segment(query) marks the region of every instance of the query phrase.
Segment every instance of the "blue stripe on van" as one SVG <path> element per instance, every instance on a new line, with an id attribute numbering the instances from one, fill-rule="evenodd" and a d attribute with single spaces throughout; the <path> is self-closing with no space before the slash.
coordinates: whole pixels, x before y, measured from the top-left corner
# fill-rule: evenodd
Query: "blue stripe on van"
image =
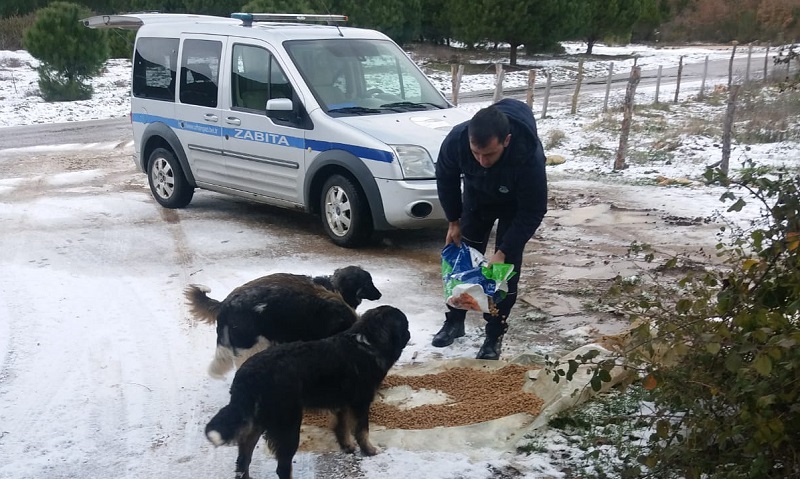
<path id="1" fill-rule="evenodd" d="M 132 122 L 147 124 L 158 122 L 163 123 L 174 129 L 180 129 L 215 136 L 227 135 L 233 138 L 249 141 L 279 145 L 294 148 L 307 149 L 322 152 L 330 150 L 344 150 L 358 157 L 371 160 L 389 163 L 393 162 L 394 156 L 393 152 L 377 149 L 364 147 L 350 144 L 311 140 L 300 137 L 281 135 L 264 131 L 252 130 L 237 128 L 225 128 L 209 124 L 185 121 L 153 115 L 138 113 L 132 113 Z"/>

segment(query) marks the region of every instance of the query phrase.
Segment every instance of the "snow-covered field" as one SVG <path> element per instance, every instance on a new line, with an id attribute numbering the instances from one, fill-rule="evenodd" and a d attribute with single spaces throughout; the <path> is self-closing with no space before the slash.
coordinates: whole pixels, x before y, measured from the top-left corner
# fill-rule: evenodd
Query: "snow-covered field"
<path id="1" fill-rule="evenodd" d="M 204 398 L 211 403 L 224 396 L 189 378 L 205 375 L 205 360 L 189 364 L 184 358 L 197 357 L 194 348 L 209 348 L 207 330 L 170 328 L 173 337 L 155 338 L 135 321 L 143 315 L 158 318 L 158 324 L 173 324 L 179 309 L 173 297 L 154 296 L 143 286 L 171 274 L 167 267 L 126 271 L 122 278 L 111 264 L 96 264 L 96 253 L 151 258 L 151 246 L 110 243 L 98 238 L 59 236 L 68 219 L 58 213 L 65 211 L 89 212 L 88 218 L 109 218 L 134 230 L 152 227 L 145 218 L 152 214 L 151 205 L 126 192 L 100 204 L 60 197 L 21 204 L 13 194 L 14 187 L 31 179 L 27 177 L 0 177 L 0 225 L 39 224 L 54 235 L 13 237 L 0 234 L 0 356 L 0 478 L 112 477 L 146 479 L 161 475 L 177 477 L 214 477 L 233 468 L 230 462 L 208 471 L 186 465 L 229 461 L 233 451 L 218 452 L 207 445 L 201 429 L 213 410 L 181 410 L 187 397 Z M 569 105 L 551 105 L 547 118 L 536 118 L 548 154 L 564 156 L 565 162 L 548 170 L 552 182 L 595 180 L 641 185 L 639 201 L 645 206 L 670 209 L 687 217 L 710 216 L 720 208 L 718 189 L 702 186 L 697 181 L 707 165 L 719 161 L 721 153 L 718 130 L 724 105 L 692 101 L 700 85 L 684 83 L 680 103 L 637 112 L 629 153 L 629 168 L 614 173 L 611 166 L 618 143 L 618 112 L 603 114 L 601 96 L 582 98 L 579 115 L 569 114 Z M 415 452 L 393 447 L 374 457 L 358 461 L 364 478 L 484 479 L 502 477 L 563 478 L 563 458 L 583 455 L 556 431 L 542 431 L 540 452 L 514 454 L 496 451 Z M 38 96 L 36 61 L 25 51 L 0 51 L 0 127 L 123 117 L 129 115 L 129 60 L 110 60 L 103 75 L 93 80 L 95 96 L 89 101 L 46 103 Z M 730 57 L 730 47 L 652 48 L 640 45 L 613 47 L 598 45 L 594 54 L 617 58 L 635 55 L 642 69 L 675 66 L 682 55 L 685 63 Z M 800 128 L 797 116 L 786 125 L 788 140 L 734 145 L 730 164 L 734 169 L 746 158 L 764 166 L 797 165 L 800 149 L 796 133 Z M 63 192 L 87 190 L 98 170 L 53 174 L 42 184 Z M 534 61 L 532 65 L 551 72 L 555 81 L 567 81 L 575 72 L 564 59 Z M 462 92 L 494 88 L 494 72 L 463 77 Z M 585 64 L 587 78 L 606 76 L 609 62 L 600 58 Z M 668 188 L 655 186 L 658 177 L 689 179 L 690 186 Z M 128 450 L 122 458 L 106 458 L 106 450 L 126 449 L 128 444 L 150 444 L 143 450 Z M 521 72 L 506 75 L 506 87 L 523 86 L 527 80 Z M 443 92 L 449 92 L 450 76 L 436 73 L 432 78 Z M 23 291 L 40 301 L 20 305 L 12 292 Z M 259 477 L 268 477 L 274 466 L 260 457 Z M 50 332 L 41 338 L 23 332 L 24 324 Z M 327 267 L 304 258 L 303 268 L 317 273 Z M 629 70 L 634 59 L 614 60 L 617 71 Z M 201 241 L 206 248 L 223 248 L 221 237 Z M 566 44 L 568 54 L 583 53 L 586 45 Z M 488 103 L 463 103 L 458 107 L 474 112 Z M 89 282 L 77 272 L 85 267 L 98 273 Z M 22 262 L 26 250 L 51 252 Z M 183 345 L 175 351 L 158 350 L 164 341 Z M 519 474 L 500 477 L 494 472 L 512 466 Z M 66 261 L 62 253 L 78 249 L 78 261 Z M 300 454 L 297 463 L 310 469 L 310 454 Z M 644 88 L 637 92 L 643 103 L 654 91 Z M 69 317 L 51 314 L 65 307 L 72 304 Z M 468 356 L 475 353 L 467 346 L 451 354 Z M 161 406 L 177 415 L 157 418 Z M 24 441 L 27 434 L 44 439 L 38 444 Z M 191 275 L 183 270 L 175 282 L 189 281 Z M 416 345 L 428 355 L 430 347 L 421 339 Z M 280 265 L 291 269 L 293 258 L 282 258 Z M 412 336 L 429 337 L 429 330 L 412 331 Z M 618 106 L 623 91 L 612 96 L 612 105 Z M 54 272 L 41 276 L 52 263 L 59 266 Z M 181 368 L 165 370 L 160 360 Z M 27 153 L 35 156 L 44 150 L 32 147 Z M 36 410 L 26 409 L 26 400 L 39 406 Z M 0 144 L 0 162 L 8 161 Z M 405 278 L 392 278 L 388 267 L 384 280 Z M 666 84 L 661 93 L 672 97 Z M 14 327 L 15 344 L 8 342 Z M 106 304 L 109 297 L 117 298 L 113 305 Z M 89 416 L 90 423 L 77 422 Z"/>

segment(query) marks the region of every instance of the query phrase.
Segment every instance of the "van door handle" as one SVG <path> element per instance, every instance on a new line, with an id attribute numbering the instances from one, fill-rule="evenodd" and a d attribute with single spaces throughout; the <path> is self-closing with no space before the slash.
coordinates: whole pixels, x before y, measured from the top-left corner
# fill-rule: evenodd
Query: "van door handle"
<path id="1" fill-rule="evenodd" d="M 218 120 L 218 116 L 214 114 L 208 113 L 204 115 L 204 117 L 205 121 L 210 122 L 217 122 Z"/>
<path id="2" fill-rule="evenodd" d="M 233 125 L 239 126 L 241 124 L 241 120 L 239 118 L 233 117 L 227 117 L 226 120 L 227 123 Z"/>

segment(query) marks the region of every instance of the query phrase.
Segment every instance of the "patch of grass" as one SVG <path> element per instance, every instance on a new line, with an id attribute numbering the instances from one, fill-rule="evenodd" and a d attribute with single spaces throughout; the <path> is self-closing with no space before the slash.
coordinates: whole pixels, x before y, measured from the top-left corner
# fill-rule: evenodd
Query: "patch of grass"
<path id="1" fill-rule="evenodd" d="M 18 68 L 23 66 L 23 62 L 19 58 L 13 57 L 0 59 L 0 67 L 7 68 Z"/>
<path id="2" fill-rule="evenodd" d="M 659 101 L 661 102 L 656 102 L 646 105 L 637 105 L 637 112 L 639 108 L 655 110 L 665 112 L 670 112 L 671 110 L 669 103 Z"/>
<path id="3" fill-rule="evenodd" d="M 558 129 L 554 129 L 548 133 L 545 146 L 544 145 L 545 150 L 549 150 L 558 147 L 562 145 L 566 137 L 565 131 Z"/>
<path id="4" fill-rule="evenodd" d="M 627 457 L 638 457 L 635 453 L 643 449 L 647 442 L 647 423 L 642 417 L 642 404 L 648 400 L 649 394 L 641 386 L 635 385 L 622 391 L 616 390 L 570 410 L 561 413 L 550 421 L 549 427 L 561 433 L 563 444 L 583 453 L 569 454 L 568 450 L 563 451 L 558 447 L 552 448 L 552 437 L 527 436 L 517 449 L 522 452 L 535 453 L 550 453 L 558 456 L 553 458 L 564 467 L 580 473 L 577 477 L 589 479 L 599 478 L 621 477 L 639 467 L 637 463 L 626 463 L 622 458 L 627 452 Z"/>
<path id="5" fill-rule="evenodd" d="M 585 126 L 585 130 L 593 131 L 610 132 L 615 134 L 619 134 L 621 120 L 615 115 L 611 113 L 606 113 L 596 120 Z"/>
<path id="6" fill-rule="evenodd" d="M 673 157 L 670 151 L 656 148 L 645 150 L 628 150 L 628 162 L 640 165 L 645 165 L 653 163 L 663 164 L 672 162 Z"/>
<path id="7" fill-rule="evenodd" d="M 678 135 L 717 137 L 721 137 L 721 126 L 723 123 L 721 119 L 713 118 L 706 118 L 690 117 L 677 128 L 675 129 L 674 133 Z"/>
<path id="8" fill-rule="evenodd" d="M 606 160 L 610 160 L 613 156 L 613 152 L 601 146 L 594 143 L 591 143 L 587 145 L 580 148 L 579 151 L 581 154 L 585 156 L 598 158 Z"/>
<path id="9" fill-rule="evenodd" d="M 663 117 L 663 112 L 669 112 L 670 108 L 668 104 L 663 103 L 659 103 L 643 104 L 639 104 L 635 105 L 634 110 L 634 117 L 638 116 L 651 117 Z"/>
<path id="10" fill-rule="evenodd" d="M 736 140 L 744 144 L 760 144 L 794 140 L 800 139 L 800 130 L 797 126 L 797 121 L 800 116 L 800 91 L 786 90 L 776 93 L 770 87 L 758 94 L 749 95 L 737 105 L 737 127 L 734 132 Z"/>
<path id="11" fill-rule="evenodd" d="M 705 103 L 711 106 L 720 106 L 725 104 L 727 100 L 728 94 L 727 86 L 723 85 L 716 85 L 711 87 L 710 91 L 707 89 L 702 98 L 698 96 L 696 99 L 698 102 Z"/>
<path id="12" fill-rule="evenodd" d="M 640 114 L 638 119 L 634 115 L 631 131 L 648 134 L 661 133 L 668 131 L 670 128 L 666 119 L 660 115 L 652 115 L 643 117 Z"/>

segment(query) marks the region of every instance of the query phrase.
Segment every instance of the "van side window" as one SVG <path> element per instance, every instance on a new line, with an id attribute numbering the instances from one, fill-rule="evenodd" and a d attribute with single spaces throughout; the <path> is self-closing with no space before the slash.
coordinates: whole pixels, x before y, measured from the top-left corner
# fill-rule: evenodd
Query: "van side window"
<path id="1" fill-rule="evenodd" d="M 206 107 L 216 107 L 218 102 L 219 69 L 221 60 L 222 43 L 218 41 L 193 39 L 186 39 L 183 44 L 180 75 L 180 90 L 179 97 L 181 102 Z"/>
<path id="2" fill-rule="evenodd" d="M 292 89 L 288 79 L 274 57 L 265 49 L 249 45 L 236 44 L 233 48 L 231 71 L 231 107 L 266 112 L 266 103 L 269 99 L 282 98 L 292 98 Z"/>
<path id="3" fill-rule="evenodd" d="M 178 38 L 140 38 L 136 44 L 133 67 L 132 93 L 134 97 L 168 101 L 173 102 L 175 98 L 175 85 L 179 40 Z"/>

